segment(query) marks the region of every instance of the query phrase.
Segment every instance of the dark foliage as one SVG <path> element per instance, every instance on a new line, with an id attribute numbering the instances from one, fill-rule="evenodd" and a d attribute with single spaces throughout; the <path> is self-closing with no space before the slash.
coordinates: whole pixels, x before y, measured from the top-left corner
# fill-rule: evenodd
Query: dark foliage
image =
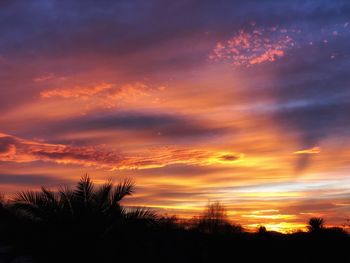
<path id="1" fill-rule="evenodd" d="M 321 232 L 324 228 L 324 220 L 323 218 L 313 217 L 314 218 L 310 218 L 308 227 L 310 232 L 316 233 Z"/>
<path id="2" fill-rule="evenodd" d="M 348 253 L 350 242 L 349 237 L 342 228 L 325 228 L 323 219 L 310 219 L 309 225 L 310 233 L 301 232 L 290 234 L 282 234 L 268 231 L 262 225 L 256 233 L 244 232 L 240 225 L 231 225 L 227 219 L 225 207 L 218 202 L 209 204 L 200 217 L 187 221 L 182 221 L 174 217 L 159 217 L 153 211 L 142 208 L 123 207 L 120 203 L 124 197 L 132 195 L 134 191 L 134 185 L 129 179 L 114 186 L 111 181 L 101 186 L 95 186 L 88 176 L 83 176 L 74 189 L 62 188 L 58 191 L 53 191 L 43 188 L 38 192 L 29 191 L 18 193 L 12 201 L 0 200 L 0 262 L 186 262 L 350 262 L 350 253 Z"/>

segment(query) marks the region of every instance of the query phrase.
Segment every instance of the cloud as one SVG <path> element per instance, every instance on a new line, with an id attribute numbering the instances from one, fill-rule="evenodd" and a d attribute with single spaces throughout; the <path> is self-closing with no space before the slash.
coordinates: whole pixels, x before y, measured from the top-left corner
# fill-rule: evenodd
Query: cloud
<path id="1" fill-rule="evenodd" d="M 238 67 L 242 66 L 246 67 L 267 62 L 272 62 L 284 56 L 286 51 L 295 46 L 294 40 L 289 35 L 287 29 L 281 29 L 277 27 L 269 28 L 266 29 L 253 27 L 248 30 L 241 29 L 235 36 L 224 42 L 218 42 L 212 53 L 208 58 L 219 61 L 229 61 L 233 66 Z"/>
<path id="2" fill-rule="evenodd" d="M 174 164 L 183 164 L 204 166 L 207 165 L 232 164 L 245 156 L 239 153 L 214 151 L 198 149 L 194 149 L 174 147 L 159 147 L 147 150 L 140 154 L 123 153 L 114 151 L 109 151 L 95 147 L 76 147 L 59 144 L 52 144 L 22 139 L 6 134 L 0 133 L 0 160 L 7 162 L 30 162 L 39 161 L 54 162 L 60 164 L 72 164 L 86 166 L 90 166 L 98 168 L 110 170 L 127 169 L 144 169 L 168 166 Z M 229 155 L 229 159 L 224 158 Z"/>
<path id="3" fill-rule="evenodd" d="M 122 159 L 118 155 L 107 152 L 99 151 L 92 147 L 83 147 L 85 148 L 74 147 L 58 144 L 51 144 L 23 139 L 9 135 L 0 133 L 0 161 L 17 162 L 50 161 L 65 164 L 79 164 L 89 166 L 99 166 L 103 167 L 114 162 L 118 162 Z"/>
<path id="4" fill-rule="evenodd" d="M 221 154 L 219 157 L 219 159 L 223 161 L 224 162 L 229 161 L 233 161 L 241 159 L 243 156 L 244 155 L 240 155 L 227 153 L 228 154 Z"/>
<path id="5" fill-rule="evenodd" d="M 164 86 L 156 87 L 152 87 L 144 83 L 136 82 L 132 84 L 127 84 L 119 86 L 111 83 L 101 83 L 94 85 L 81 86 L 77 86 L 65 88 L 58 88 L 49 90 L 45 90 L 40 93 L 40 96 L 45 99 L 56 98 L 79 100 L 83 100 L 84 102 L 92 105 L 96 105 L 108 108 L 114 107 L 122 103 L 126 103 L 139 98 L 144 97 L 150 97 L 152 92 L 162 90 L 166 88 Z"/>
<path id="6" fill-rule="evenodd" d="M 235 67 L 247 67 L 268 62 L 274 62 L 283 57 L 288 53 L 291 56 L 293 51 L 306 47 L 310 47 L 318 51 L 315 59 L 325 56 L 330 60 L 336 59 L 343 56 L 344 49 L 334 49 L 334 42 L 339 41 L 344 42 L 349 36 L 348 22 L 343 18 L 342 22 L 337 22 L 321 24 L 311 20 L 305 25 L 296 23 L 270 26 L 257 26 L 255 22 L 250 23 L 250 26 L 246 26 L 236 31 L 236 34 L 225 40 L 218 41 L 208 58 L 215 61 L 223 61 L 228 62 Z M 330 46 L 323 54 L 319 52 L 319 47 L 324 47 Z M 313 59 L 312 55 L 306 53 L 304 59 Z"/>
<path id="7" fill-rule="evenodd" d="M 58 184 L 64 182 L 66 182 L 66 180 L 62 180 L 61 178 L 53 176 L 42 174 L 22 174 L 4 173 L 0 173 L 0 184 L 3 185 L 16 185 L 35 186 L 47 184 Z"/>
<path id="8" fill-rule="evenodd" d="M 45 127 L 37 127 L 37 125 L 31 128 L 27 126 L 27 130 L 26 135 L 30 134 L 30 129 L 33 129 L 33 135 L 45 138 L 55 138 L 67 134 L 78 134 L 82 132 L 94 134 L 98 131 L 102 137 L 112 131 L 119 132 L 132 132 L 138 134 L 137 136 L 144 138 L 155 138 L 158 140 L 170 140 L 175 138 L 179 140 L 194 139 L 200 139 L 204 137 L 212 137 L 224 135 L 229 131 L 224 127 L 217 127 L 198 119 L 187 116 L 176 114 L 140 111 L 124 111 L 121 110 L 113 112 L 91 114 L 70 118 L 64 120 L 48 122 Z"/>
<path id="9" fill-rule="evenodd" d="M 66 88 L 61 88 L 50 90 L 46 90 L 41 92 L 40 94 L 42 98 L 50 98 L 54 97 L 69 98 L 78 98 L 87 99 L 99 93 L 101 93 L 112 88 L 113 86 L 112 84 L 104 83 L 96 85 L 84 87 L 80 87 Z"/>
<path id="10" fill-rule="evenodd" d="M 47 82 L 58 81 L 56 80 L 61 81 L 66 80 L 66 77 L 61 76 L 61 77 L 56 76 L 54 73 L 48 73 L 50 74 L 46 74 L 38 76 L 32 79 L 33 82 L 38 83 L 43 83 Z"/>
<path id="11" fill-rule="evenodd" d="M 312 147 L 312 148 L 300 150 L 294 152 L 294 154 L 317 154 L 321 152 L 321 148 L 319 147 Z"/>

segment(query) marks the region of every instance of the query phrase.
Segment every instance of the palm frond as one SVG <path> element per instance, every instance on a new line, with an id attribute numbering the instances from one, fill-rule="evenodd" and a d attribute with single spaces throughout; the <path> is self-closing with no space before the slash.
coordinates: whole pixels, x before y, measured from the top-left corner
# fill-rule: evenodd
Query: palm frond
<path id="1" fill-rule="evenodd" d="M 134 192 L 134 184 L 132 180 L 130 179 L 125 179 L 123 182 L 118 184 L 115 188 L 112 194 L 111 199 L 111 203 L 112 205 L 117 203 L 122 200 L 125 196 L 132 195 Z"/>
<path id="2" fill-rule="evenodd" d="M 15 202 L 19 203 L 18 202 L 31 204 L 36 205 L 42 202 L 42 199 L 40 193 L 33 191 L 23 191 L 17 193 L 14 199 L 14 203 Z"/>
<path id="3" fill-rule="evenodd" d="M 146 208 L 131 208 L 131 209 L 126 211 L 125 216 L 126 220 L 144 220 L 150 222 L 154 222 L 158 221 L 159 217 L 158 216 L 153 210 Z"/>
<path id="4" fill-rule="evenodd" d="M 94 195 L 94 199 L 96 203 L 99 207 L 100 209 L 104 209 L 104 207 L 108 206 L 110 201 L 111 195 L 113 188 L 113 184 L 111 180 L 109 180 L 109 181 L 101 186 L 95 191 Z"/>
<path id="5" fill-rule="evenodd" d="M 17 211 L 21 213 L 30 218 L 37 219 L 42 219 L 44 215 L 43 210 L 44 204 L 45 202 L 42 197 L 41 193 L 32 191 L 24 191 L 17 193 L 12 203 L 12 207 Z"/>
<path id="6" fill-rule="evenodd" d="M 67 187 L 61 187 L 58 192 L 58 196 L 59 194 L 61 204 L 64 205 L 69 204 L 70 207 L 74 194 L 74 192 Z"/>
<path id="7" fill-rule="evenodd" d="M 93 183 L 87 174 L 85 174 L 80 180 L 78 183 L 74 192 L 75 197 L 80 201 L 84 202 L 85 203 L 89 201 L 93 197 L 94 187 Z"/>
<path id="8" fill-rule="evenodd" d="M 43 187 L 41 187 L 41 197 L 44 201 L 53 206 L 55 206 L 55 208 L 58 208 L 59 206 L 59 199 L 57 193 L 54 192 L 47 189 Z"/>

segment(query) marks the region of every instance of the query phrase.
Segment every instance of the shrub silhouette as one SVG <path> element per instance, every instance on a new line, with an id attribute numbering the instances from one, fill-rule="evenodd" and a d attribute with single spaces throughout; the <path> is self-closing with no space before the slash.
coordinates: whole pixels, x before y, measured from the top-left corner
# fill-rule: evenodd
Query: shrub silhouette
<path id="1" fill-rule="evenodd" d="M 267 233 L 267 230 L 265 226 L 262 225 L 258 227 L 258 232 L 257 230 L 258 234 L 263 235 Z"/>
<path id="2" fill-rule="evenodd" d="M 308 226 L 309 232 L 316 233 L 322 231 L 324 228 L 324 218 L 314 217 L 309 219 Z"/>
<path id="3" fill-rule="evenodd" d="M 242 232 L 242 227 L 238 225 L 234 225 L 229 222 L 227 215 L 227 211 L 224 205 L 217 201 L 213 203 L 208 203 L 199 220 L 197 226 L 200 231 L 207 233 L 223 233 L 238 232 Z"/>

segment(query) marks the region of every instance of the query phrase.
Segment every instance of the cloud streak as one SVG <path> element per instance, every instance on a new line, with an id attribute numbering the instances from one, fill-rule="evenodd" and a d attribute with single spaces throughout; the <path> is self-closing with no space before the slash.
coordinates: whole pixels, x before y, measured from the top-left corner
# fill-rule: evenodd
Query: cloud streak
<path id="1" fill-rule="evenodd" d="M 118 85 L 110 83 L 101 83 L 94 85 L 76 86 L 64 88 L 60 88 L 45 90 L 40 93 L 41 98 L 46 99 L 52 99 L 56 98 L 76 100 L 81 100 L 88 104 L 102 106 L 100 107 L 111 108 L 117 106 L 118 104 L 125 103 L 141 98 L 146 97 L 150 97 L 154 91 L 160 91 L 166 88 L 164 86 L 156 87 L 152 87 L 144 83 L 140 82 L 136 82 L 132 84 Z"/>
<path id="2" fill-rule="evenodd" d="M 49 139 L 62 137 L 62 135 L 69 135 L 79 140 L 79 134 L 84 133 L 89 133 L 94 134 L 98 133 L 101 139 L 114 131 L 116 139 L 116 133 L 123 134 L 127 134 L 127 140 L 129 140 L 132 134 L 136 134 L 140 138 L 150 139 L 155 138 L 159 140 L 171 141 L 175 138 L 180 141 L 193 140 L 199 140 L 203 138 L 214 138 L 223 136 L 230 131 L 224 127 L 217 127 L 211 124 L 195 118 L 178 114 L 173 114 L 157 112 L 125 111 L 119 110 L 105 113 L 100 113 L 90 114 L 62 120 L 53 120 L 45 127 L 38 127 L 34 125 L 31 127 L 27 126 L 27 130 L 26 135 L 30 134 L 31 129 L 34 135 Z"/>
<path id="3" fill-rule="evenodd" d="M 231 164 L 241 159 L 245 156 L 240 153 L 215 151 L 174 147 L 163 147 L 147 150 L 142 154 L 134 154 L 103 150 L 95 147 L 76 147 L 59 144 L 52 144 L 28 140 L 23 139 L 6 134 L 0 133 L 0 161 L 7 162 L 18 162 L 18 163 L 39 161 L 52 162 L 60 164 L 69 164 L 86 166 L 90 166 L 102 169 L 112 170 L 157 168 L 175 164 L 181 164 L 205 166 L 210 165 Z"/>
<path id="4" fill-rule="evenodd" d="M 317 154 L 321 152 L 321 148 L 319 147 L 312 147 L 312 148 L 301 150 L 295 151 L 294 154 Z"/>
<path id="5" fill-rule="evenodd" d="M 103 83 L 98 85 L 83 87 L 79 87 L 79 86 L 71 88 L 61 88 L 50 90 L 42 91 L 40 94 L 42 98 L 50 98 L 54 97 L 69 98 L 76 98 L 87 99 L 97 94 L 102 93 L 106 91 L 112 89 L 113 85 L 109 83 Z"/>

